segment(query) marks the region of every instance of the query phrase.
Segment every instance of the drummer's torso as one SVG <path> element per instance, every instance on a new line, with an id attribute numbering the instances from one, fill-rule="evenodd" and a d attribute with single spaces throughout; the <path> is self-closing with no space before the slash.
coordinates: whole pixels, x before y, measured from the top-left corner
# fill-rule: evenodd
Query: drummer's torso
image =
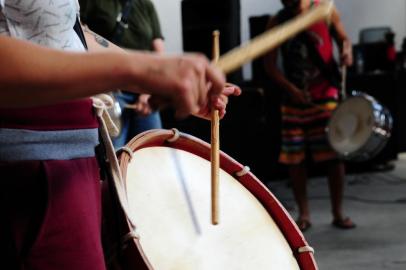
<path id="1" fill-rule="evenodd" d="M 42 144 L 47 147 L 65 145 L 70 145 L 75 148 L 85 147 L 89 149 L 84 156 L 94 155 L 93 151 L 94 145 L 98 143 L 97 129 L 98 123 L 92 107 L 92 102 L 89 98 L 62 102 L 57 104 L 31 108 L 20 108 L 16 109 L 0 108 L 0 144 L 3 151 L 3 158 L 0 154 L 0 159 L 14 159 L 16 156 L 10 157 L 8 153 L 15 153 L 23 151 L 34 153 L 33 157 L 37 157 L 37 152 L 44 152 L 40 145 Z M 28 41 L 46 47 L 60 50 L 73 51 L 86 51 L 74 28 L 79 11 L 79 6 L 77 0 L 34 0 L 30 1 L 12 0 L 0 0 L 0 34 Z M 77 151 L 71 151 L 72 155 L 64 151 L 64 155 L 45 155 L 39 158 L 69 158 L 78 156 Z M 31 89 L 27 88 L 27 98 L 29 98 Z M 25 158 L 30 158 L 28 153 Z M 6 147 L 10 151 L 5 151 Z M 79 157 L 83 156 L 80 152 Z"/>
<path id="2" fill-rule="evenodd" d="M 305 31 L 290 39 L 282 45 L 283 64 L 286 77 L 300 89 L 308 90 L 312 92 L 311 88 L 318 88 L 327 81 L 331 81 L 331 77 L 336 76 L 336 66 L 333 54 L 333 43 L 329 27 L 326 22 L 322 21 L 312 25 Z M 285 22 L 296 16 L 286 9 L 279 12 L 277 16 L 279 24 Z M 312 1 L 312 6 L 318 4 L 318 1 Z"/>
<path id="3" fill-rule="evenodd" d="M 44 46 L 52 48 L 73 51 L 84 51 L 84 47 L 73 28 L 79 11 L 79 6 L 77 0 L 34 0 L 30 1 L 12 0 L 0 0 L 0 34 L 26 40 Z"/>

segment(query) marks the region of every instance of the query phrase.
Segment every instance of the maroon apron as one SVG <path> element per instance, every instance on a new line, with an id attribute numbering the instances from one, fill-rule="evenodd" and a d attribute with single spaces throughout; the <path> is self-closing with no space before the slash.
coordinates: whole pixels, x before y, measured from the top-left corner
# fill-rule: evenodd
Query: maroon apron
<path id="1" fill-rule="evenodd" d="M 1 214 L 0 231 L 0 260 L 4 269 L 45 270 L 51 269 L 66 270 L 100 270 L 105 268 L 100 236 L 101 232 L 101 202 L 99 168 L 94 155 L 63 160 L 0 160 L 0 210 Z M 93 112 L 91 100 L 87 99 L 62 103 L 54 106 L 26 109 L 0 109 L 0 130 L 12 130 L 16 131 L 25 130 L 43 132 L 59 132 L 97 129 L 98 125 L 97 119 Z"/>

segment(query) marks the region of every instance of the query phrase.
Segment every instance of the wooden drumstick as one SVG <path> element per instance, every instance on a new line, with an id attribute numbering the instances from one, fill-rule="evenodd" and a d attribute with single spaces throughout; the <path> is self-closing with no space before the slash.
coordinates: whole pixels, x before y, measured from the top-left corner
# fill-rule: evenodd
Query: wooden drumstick
<path id="1" fill-rule="evenodd" d="M 347 70 L 347 66 L 344 64 L 343 63 L 341 70 L 342 68 L 342 73 L 341 90 L 341 97 L 342 101 L 345 100 L 347 96 L 346 91 L 346 84 Z"/>
<path id="2" fill-rule="evenodd" d="M 136 109 L 134 110 L 138 109 L 138 105 L 134 104 L 125 104 L 124 107 L 126 109 Z"/>
<path id="3" fill-rule="evenodd" d="M 347 71 L 347 67 L 345 63 L 342 63 L 341 70 L 342 74 L 341 87 L 341 99 L 344 100 L 345 100 L 347 95 L 346 94 L 346 83 Z M 343 53 L 347 44 L 346 41 L 343 41 L 343 49 L 342 47 Z"/>
<path id="4" fill-rule="evenodd" d="M 212 110 L 211 115 L 211 209 L 212 213 L 211 217 L 213 226 L 219 224 L 219 163 L 220 159 L 219 148 L 219 110 Z M 213 31 L 213 46 L 212 50 L 213 58 L 213 63 L 217 63 L 219 59 L 220 55 L 219 40 L 219 31 Z"/>
<path id="5" fill-rule="evenodd" d="M 294 36 L 301 31 L 306 29 L 318 21 L 325 19 L 328 19 L 332 12 L 333 8 L 333 4 L 331 0 L 329 3 L 322 3 L 304 14 L 300 15 L 289 21 L 274 28 L 269 30 L 253 39 L 246 44 L 232 50 L 219 58 L 219 60 L 216 65 L 219 68 L 226 74 L 230 73 L 244 64 L 256 58 L 277 47 L 288 39 Z"/>

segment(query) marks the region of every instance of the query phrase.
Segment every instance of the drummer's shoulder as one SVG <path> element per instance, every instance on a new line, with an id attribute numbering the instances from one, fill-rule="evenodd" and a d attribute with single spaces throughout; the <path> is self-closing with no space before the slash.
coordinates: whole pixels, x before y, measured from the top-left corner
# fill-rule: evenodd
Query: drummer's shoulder
<path id="1" fill-rule="evenodd" d="M 337 23 L 341 21 L 341 15 L 338 9 L 334 6 L 333 6 L 331 14 L 331 18 L 330 20 L 334 23 L 332 24 Z"/>

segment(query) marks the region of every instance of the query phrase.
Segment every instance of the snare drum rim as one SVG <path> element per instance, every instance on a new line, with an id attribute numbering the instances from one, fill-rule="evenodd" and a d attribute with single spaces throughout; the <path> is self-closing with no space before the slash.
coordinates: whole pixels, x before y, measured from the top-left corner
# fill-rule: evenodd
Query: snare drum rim
<path id="1" fill-rule="evenodd" d="M 225 153 L 220 151 L 220 160 L 221 168 L 236 178 L 247 190 L 253 194 L 263 206 L 274 220 L 280 230 L 289 244 L 301 270 L 302 269 L 309 270 L 318 269 L 313 253 L 310 252 L 298 253 L 299 248 L 309 246 L 302 233 L 287 211 L 276 198 L 255 175 L 250 172 L 240 177 L 235 174 L 243 170 L 244 166 L 233 159 Z M 202 140 L 190 135 L 179 132 L 179 138 L 172 140 L 175 134 L 173 130 L 156 129 L 144 132 L 133 138 L 126 146 L 133 152 L 144 148 L 160 146 L 173 148 L 186 151 L 194 154 L 206 160 L 210 161 L 210 145 Z M 127 167 L 131 157 L 128 153 L 123 151 L 119 156 L 119 162 L 124 181 L 126 182 Z M 143 257 L 147 260 L 138 239 L 134 239 L 139 250 Z M 149 268 L 152 269 L 148 261 Z"/>

